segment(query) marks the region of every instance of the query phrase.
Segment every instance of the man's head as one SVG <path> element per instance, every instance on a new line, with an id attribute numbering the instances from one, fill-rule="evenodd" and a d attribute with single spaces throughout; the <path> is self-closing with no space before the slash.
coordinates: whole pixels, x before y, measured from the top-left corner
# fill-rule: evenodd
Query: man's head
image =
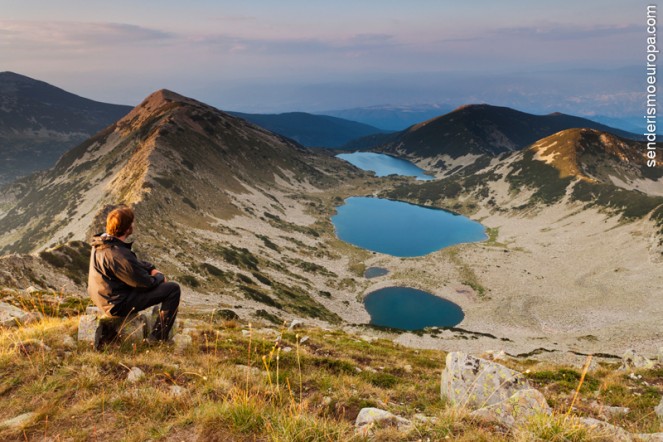
<path id="1" fill-rule="evenodd" d="M 111 211 L 107 216 L 106 231 L 107 234 L 117 237 L 125 237 L 131 234 L 133 230 L 134 213 L 132 209 L 126 206 L 122 206 Z"/>

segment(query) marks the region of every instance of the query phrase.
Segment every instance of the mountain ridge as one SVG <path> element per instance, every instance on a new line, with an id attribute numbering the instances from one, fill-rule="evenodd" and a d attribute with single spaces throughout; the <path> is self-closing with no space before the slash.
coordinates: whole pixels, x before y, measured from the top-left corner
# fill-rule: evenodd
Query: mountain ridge
<path id="1" fill-rule="evenodd" d="M 0 146 L 5 160 L 0 167 L 0 184 L 5 183 L 34 171 L 51 167 L 63 153 L 107 126 L 113 123 L 130 111 L 132 107 L 98 102 L 78 96 L 44 82 L 11 72 L 1 72 L 0 77 Z"/>
<path id="2" fill-rule="evenodd" d="M 351 140 L 374 133 L 381 133 L 386 131 L 366 124 L 333 116 L 313 114 L 302 112 L 291 112 L 276 114 L 252 114 L 237 112 L 227 112 L 233 115 L 239 117 L 279 134 L 288 137 L 305 146 L 312 147 L 339 148 Z"/>
<path id="3" fill-rule="evenodd" d="M 634 136 L 624 131 L 618 130 L 581 118 L 559 113 L 544 115 L 533 115 L 513 109 L 485 104 L 469 104 L 457 108 L 449 113 L 414 125 L 403 131 L 394 134 L 382 135 L 356 140 L 344 147 L 348 149 L 370 150 L 421 158 L 432 158 L 444 155 L 453 159 L 468 155 L 488 155 L 493 156 L 522 149 L 541 139 L 565 129 L 584 127 L 606 131 L 621 136 Z"/>

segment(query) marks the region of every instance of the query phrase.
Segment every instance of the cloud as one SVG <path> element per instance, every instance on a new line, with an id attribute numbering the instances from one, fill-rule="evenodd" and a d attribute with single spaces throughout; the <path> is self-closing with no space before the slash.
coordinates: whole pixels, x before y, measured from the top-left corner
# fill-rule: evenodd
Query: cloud
<path id="1" fill-rule="evenodd" d="M 613 37 L 619 37 L 629 34 L 642 33 L 642 27 L 634 24 L 626 25 L 596 26 L 572 26 L 555 23 L 550 23 L 539 26 L 516 27 L 504 28 L 498 28 L 489 32 L 494 36 L 501 36 L 532 39 L 542 41 L 580 40 Z"/>
<path id="2" fill-rule="evenodd" d="M 0 31 L 4 36 L 4 43 L 12 45 L 38 45 L 43 48 L 60 47 L 76 47 L 90 46 L 103 47 L 126 44 L 139 44 L 143 42 L 152 42 L 167 41 L 176 38 L 175 34 L 160 30 L 122 23 L 109 23 L 38 21 L 0 21 Z"/>

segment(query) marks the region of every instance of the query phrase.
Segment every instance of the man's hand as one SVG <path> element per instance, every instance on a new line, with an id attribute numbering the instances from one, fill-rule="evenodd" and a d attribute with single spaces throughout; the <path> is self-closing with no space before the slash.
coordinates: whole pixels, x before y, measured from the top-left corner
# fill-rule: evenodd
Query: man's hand
<path id="1" fill-rule="evenodd" d="M 156 269 L 152 269 L 150 273 L 150 276 L 156 276 L 158 274 L 163 274 L 163 273 Z M 167 282 L 165 275 L 164 276 L 164 282 Z"/>

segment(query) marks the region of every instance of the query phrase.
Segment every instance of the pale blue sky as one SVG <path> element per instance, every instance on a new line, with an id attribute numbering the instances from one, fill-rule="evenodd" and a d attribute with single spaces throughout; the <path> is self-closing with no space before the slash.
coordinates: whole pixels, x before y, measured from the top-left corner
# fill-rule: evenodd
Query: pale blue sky
<path id="1" fill-rule="evenodd" d="M 535 110 L 554 110 L 605 113 L 618 104 L 621 112 L 636 113 L 640 83 L 639 68 L 643 63 L 645 2 L 638 0 L 538 1 L 452 0 L 258 1 L 73 1 L 0 0 L 0 70 L 9 70 L 43 80 L 83 96 L 110 102 L 135 104 L 152 91 L 165 87 L 225 109 L 252 111 L 319 110 L 368 105 L 485 101 Z"/>

